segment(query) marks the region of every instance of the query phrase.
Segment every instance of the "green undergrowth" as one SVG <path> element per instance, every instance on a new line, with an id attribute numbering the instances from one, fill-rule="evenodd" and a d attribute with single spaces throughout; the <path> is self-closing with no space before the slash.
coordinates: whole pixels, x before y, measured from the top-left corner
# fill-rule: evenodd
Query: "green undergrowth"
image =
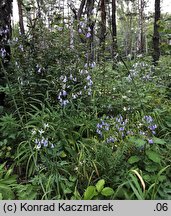
<path id="1" fill-rule="evenodd" d="M 47 41 L 47 46 L 43 47 L 37 42 L 34 53 L 23 41 L 23 51 L 19 50 L 19 43 L 22 39 L 12 44 L 12 58 L 8 70 L 2 68 L 8 84 L 0 89 L 6 94 L 5 106 L 0 108 L 0 176 L 0 199 L 114 199 L 129 199 L 133 200 L 158 199 L 171 199 L 171 102 L 170 74 L 171 64 L 170 60 L 167 56 L 163 56 L 157 67 L 152 66 L 150 57 L 141 57 L 134 60 L 123 59 L 117 62 L 115 69 L 112 68 L 112 62 L 102 62 L 98 64 L 91 61 L 89 65 L 85 65 L 85 47 L 77 47 L 73 50 L 67 48 L 68 43 L 67 38 L 64 45 L 62 35 L 58 33 L 53 33 L 49 35 L 45 32 L 43 40 Z"/>

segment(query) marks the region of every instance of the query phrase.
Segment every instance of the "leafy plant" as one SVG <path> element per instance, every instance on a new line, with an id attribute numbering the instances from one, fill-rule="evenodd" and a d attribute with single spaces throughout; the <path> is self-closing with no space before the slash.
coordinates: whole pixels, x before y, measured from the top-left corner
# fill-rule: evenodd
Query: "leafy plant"
<path id="1" fill-rule="evenodd" d="M 108 187 L 104 187 L 105 183 L 105 181 L 106 180 L 102 179 L 98 181 L 95 186 L 88 186 L 84 193 L 83 198 L 85 200 L 97 199 L 101 199 L 103 197 L 110 197 L 114 194 L 114 190 L 112 188 Z"/>
<path id="2" fill-rule="evenodd" d="M 17 184 L 17 175 L 12 175 L 12 173 L 13 169 L 11 168 L 10 167 L 7 171 L 6 168 L 6 163 L 0 165 L 0 193 L 1 199 L 7 200 L 10 199 L 15 199 L 15 188 Z"/>

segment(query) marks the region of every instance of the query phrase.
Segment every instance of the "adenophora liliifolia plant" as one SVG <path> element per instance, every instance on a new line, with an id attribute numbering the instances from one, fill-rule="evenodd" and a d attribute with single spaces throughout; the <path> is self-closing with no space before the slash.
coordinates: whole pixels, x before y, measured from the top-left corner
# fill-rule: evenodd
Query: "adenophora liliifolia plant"
<path id="1" fill-rule="evenodd" d="M 100 119 L 96 126 L 96 132 L 98 135 L 99 139 L 103 140 L 107 143 L 116 143 L 129 137 L 134 136 L 138 137 L 144 140 L 149 144 L 153 144 L 153 137 L 156 133 L 157 126 L 154 121 L 152 117 L 146 115 L 142 117 L 142 119 L 136 121 L 133 119 L 134 120 L 134 124 L 132 126 L 132 119 L 128 117 L 124 118 L 120 113 L 117 117 L 109 116 Z"/>
<path id="2" fill-rule="evenodd" d="M 141 106 L 141 107 L 144 112 L 145 113 L 143 104 L 139 93 L 138 88 L 135 82 L 134 77 L 134 75 L 133 77 L 126 63 L 123 59 L 121 55 L 119 57 L 120 59 L 123 63 L 128 73 L 128 76 L 130 76 L 130 80 L 131 78 L 133 84 L 135 88 L 135 90 L 139 99 Z"/>
<path id="3" fill-rule="evenodd" d="M 70 104 L 70 102 L 79 98 L 83 96 L 83 97 L 90 96 L 92 95 L 92 91 L 93 81 L 92 70 L 96 65 L 96 64 L 92 58 L 91 60 L 91 51 L 89 45 L 86 48 L 84 55 L 84 59 L 75 69 L 74 66 L 74 62 L 73 65 L 73 71 L 71 70 L 66 73 L 61 74 L 61 75 L 58 80 L 59 86 L 60 86 L 56 98 L 59 103 L 63 108 L 67 106 L 67 104 Z M 90 39 L 88 36 L 86 39 L 86 43 L 88 44 L 90 43 Z M 81 22 L 82 28 L 84 27 L 84 26 Z M 90 31 L 89 27 L 88 29 L 88 33 Z"/>
<path id="4" fill-rule="evenodd" d="M 25 127 L 25 124 L 24 124 L 22 116 L 20 112 L 16 101 L 12 91 L 10 82 L 8 78 L 8 75 L 1 60 L 0 59 L 0 64 L 6 80 L 7 82 L 7 83 L 9 90 L 11 93 L 14 105 L 17 112 L 18 116 L 19 117 L 22 128 L 22 130 L 24 134 L 25 139 L 28 139 L 29 148 L 32 156 L 33 158 L 34 165 L 37 172 L 38 177 L 40 175 L 40 171 L 38 167 L 36 159 L 34 155 L 34 151 L 32 146 L 31 144 L 31 140 L 29 136 L 28 137 L 29 132 L 27 127 Z M 39 178 L 39 181 L 42 189 L 45 194 L 45 189 L 41 181 L 41 178 Z M 53 148 L 53 144 L 52 143 L 51 148 Z"/>
<path id="5" fill-rule="evenodd" d="M 14 96 L 13 95 L 10 82 L 8 78 L 8 75 L 1 60 L 0 59 L 0 64 L 4 74 L 5 78 L 6 79 L 9 90 L 12 96 L 13 102 L 19 118 L 20 119 L 21 127 L 22 125 L 22 130 L 25 135 L 25 138 L 27 138 L 28 130 L 25 126 L 23 120 L 23 119 L 19 111 L 19 109 L 16 101 Z M 31 144 L 31 140 L 28 140 L 29 146 L 33 159 L 34 164 L 37 171 L 39 177 L 40 172 L 39 171 L 39 167 L 38 169 L 36 158 L 35 158 L 33 149 Z M 41 181 L 41 178 L 39 178 L 40 184 L 44 193 L 45 193 L 45 190 L 43 185 Z"/>
<path id="6" fill-rule="evenodd" d="M 54 144 L 53 143 L 46 134 L 48 130 L 49 126 L 49 124 L 45 123 L 44 123 L 42 128 L 41 129 L 35 128 L 31 131 L 32 135 L 32 139 L 35 145 L 36 150 L 37 149 L 40 149 L 44 147 L 47 148 L 47 147 L 54 148 Z"/>

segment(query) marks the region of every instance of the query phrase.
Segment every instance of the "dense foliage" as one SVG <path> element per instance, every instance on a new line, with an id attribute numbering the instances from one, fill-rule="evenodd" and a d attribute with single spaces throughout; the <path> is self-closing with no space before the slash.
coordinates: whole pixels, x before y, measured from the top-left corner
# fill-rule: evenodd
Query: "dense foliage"
<path id="1" fill-rule="evenodd" d="M 69 26 L 55 28 L 51 31 L 40 22 L 36 24 L 35 28 L 30 28 L 25 35 L 19 35 L 16 29 L 10 42 L 11 50 L 11 59 L 8 69 L 1 65 L 7 84 L 0 89 L 6 94 L 5 107 L 1 106 L 0 115 L 0 199 L 110 199 L 171 199 L 171 90 L 170 86 L 171 74 L 171 65 L 170 56 L 164 53 L 156 67 L 152 66 L 152 58 L 148 56 L 138 56 L 134 59 L 119 56 L 114 68 L 113 62 L 105 56 L 97 62 L 88 58 L 89 50 L 89 36 L 83 35 L 85 43 L 75 43 L 74 48 L 70 46 Z M 79 42 L 79 31 L 76 36 Z"/>

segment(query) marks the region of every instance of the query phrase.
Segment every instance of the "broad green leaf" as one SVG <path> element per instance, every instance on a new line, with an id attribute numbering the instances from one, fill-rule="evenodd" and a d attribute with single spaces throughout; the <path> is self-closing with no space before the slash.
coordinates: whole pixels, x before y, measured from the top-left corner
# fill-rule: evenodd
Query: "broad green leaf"
<path id="1" fill-rule="evenodd" d="M 94 196 L 98 195 L 97 190 L 96 192 L 96 187 L 94 186 L 89 186 L 84 193 L 84 200 L 91 200 Z"/>
<path id="2" fill-rule="evenodd" d="M 128 159 L 128 163 L 132 164 L 137 162 L 141 159 L 137 156 L 132 156 Z"/>
<path id="3" fill-rule="evenodd" d="M 165 140 L 157 138 L 158 137 L 154 137 L 153 140 L 154 143 L 163 145 L 164 144 L 166 143 Z"/>
<path id="4" fill-rule="evenodd" d="M 158 153 L 151 150 L 148 150 L 146 153 L 147 157 L 154 162 L 159 163 L 160 163 L 161 159 L 160 154 L 158 154 Z"/>
<path id="5" fill-rule="evenodd" d="M 98 192 L 101 192 L 104 187 L 105 181 L 106 180 L 102 179 L 98 181 L 96 185 L 95 185 Z"/>
<path id="6" fill-rule="evenodd" d="M 135 142 L 135 143 L 137 147 L 141 147 L 145 145 L 146 141 L 142 139 L 137 139 Z"/>
<path id="7" fill-rule="evenodd" d="M 159 169 L 159 165 L 155 163 L 151 164 L 147 164 L 145 167 L 145 170 L 148 172 L 152 172 L 152 173 L 158 170 Z"/>
<path id="8" fill-rule="evenodd" d="M 146 141 L 145 140 L 134 137 L 130 137 L 129 140 L 130 142 L 135 144 L 137 147 L 141 147 L 145 145 Z"/>
<path id="9" fill-rule="evenodd" d="M 101 192 L 101 194 L 107 197 L 108 196 L 112 196 L 114 194 L 114 190 L 113 189 L 109 187 L 105 187 Z"/>

